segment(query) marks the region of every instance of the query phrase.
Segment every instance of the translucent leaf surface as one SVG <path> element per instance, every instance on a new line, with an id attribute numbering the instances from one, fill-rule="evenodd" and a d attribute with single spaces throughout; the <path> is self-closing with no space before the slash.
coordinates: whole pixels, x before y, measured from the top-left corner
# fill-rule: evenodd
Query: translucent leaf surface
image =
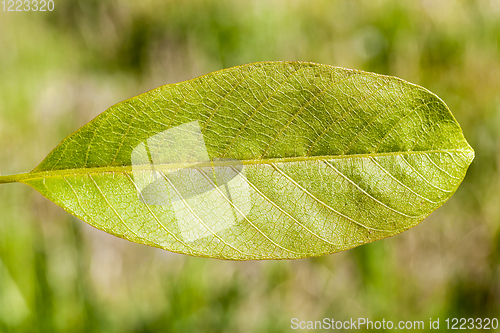
<path id="1" fill-rule="evenodd" d="M 131 241 L 191 255 L 228 259 L 284 259 L 316 256 L 340 251 L 399 233 L 416 225 L 448 199 L 458 188 L 475 154 L 466 141 L 458 124 L 443 101 L 427 90 L 397 78 L 318 64 L 295 62 L 263 62 L 226 69 L 184 82 L 163 86 L 115 105 L 67 138 L 31 173 L 0 177 L 0 182 L 20 181 L 30 185 L 72 214 L 95 227 Z"/>

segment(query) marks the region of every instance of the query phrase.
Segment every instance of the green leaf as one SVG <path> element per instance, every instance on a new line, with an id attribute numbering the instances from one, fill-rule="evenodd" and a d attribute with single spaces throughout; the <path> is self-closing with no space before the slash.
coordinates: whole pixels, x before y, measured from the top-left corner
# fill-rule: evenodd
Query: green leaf
<path id="1" fill-rule="evenodd" d="M 0 183 L 18 181 L 28 184 L 75 216 L 97 228 L 131 241 L 191 255 L 235 260 L 303 258 L 337 252 L 399 233 L 416 225 L 446 201 L 457 189 L 474 157 L 474 152 L 466 141 L 458 124 L 443 101 L 427 90 L 397 78 L 324 65 L 299 62 L 261 62 L 222 70 L 184 82 L 163 86 L 113 106 L 67 138 L 31 173 L 0 177 Z"/>

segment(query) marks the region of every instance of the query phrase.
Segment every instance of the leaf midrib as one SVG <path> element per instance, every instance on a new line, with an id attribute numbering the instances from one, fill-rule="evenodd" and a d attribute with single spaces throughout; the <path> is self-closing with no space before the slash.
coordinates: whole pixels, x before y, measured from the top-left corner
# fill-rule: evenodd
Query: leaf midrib
<path id="1" fill-rule="evenodd" d="M 241 165 L 254 165 L 265 164 L 270 165 L 274 163 L 300 162 L 344 159 L 389 156 L 416 155 L 421 154 L 444 153 L 463 153 L 461 154 L 474 153 L 469 149 L 452 149 L 450 150 L 403 151 L 399 152 L 373 153 L 342 155 L 302 156 L 298 157 L 273 158 L 263 159 L 232 160 L 226 161 L 213 161 L 190 163 L 180 163 L 156 164 L 155 168 L 161 170 L 175 170 L 189 168 L 194 168 L 218 166 L 219 167 Z M 134 166 L 134 171 L 131 166 L 112 166 L 85 168 L 79 168 L 30 172 L 11 175 L 0 176 L 0 183 L 22 182 L 35 179 L 62 176 L 82 174 L 86 175 L 90 174 L 128 172 L 129 173 L 144 170 L 151 171 L 151 164 L 140 166 Z"/>

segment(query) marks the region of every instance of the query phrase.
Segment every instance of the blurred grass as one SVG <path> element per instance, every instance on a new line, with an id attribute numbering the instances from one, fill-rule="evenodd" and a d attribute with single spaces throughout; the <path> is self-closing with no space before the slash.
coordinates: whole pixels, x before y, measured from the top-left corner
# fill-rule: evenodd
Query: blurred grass
<path id="1" fill-rule="evenodd" d="M 68 0 L 55 2 L 53 13 L 0 13 L 0 171 L 5 174 L 31 170 L 65 137 L 113 104 L 158 86 L 195 77 L 225 67 L 263 60 L 303 60 L 366 70 L 400 77 L 432 90 L 449 105 L 477 155 L 457 195 L 417 227 L 398 236 L 334 255 L 297 261 L 267 262 L 228 262 L 182 256 L 124 241 L 96 230 L 69 215 L 31 189 L 18 183 L 0 188 L 0 332 L 288 332 L 291 318 L 310 320 L 368 317 L 374 320 L 425 320 L 429 318 L 500 316 L 500 179 L 498 175 L 500 140 L 500 1 L 314 1 L 153 1 Z"/>

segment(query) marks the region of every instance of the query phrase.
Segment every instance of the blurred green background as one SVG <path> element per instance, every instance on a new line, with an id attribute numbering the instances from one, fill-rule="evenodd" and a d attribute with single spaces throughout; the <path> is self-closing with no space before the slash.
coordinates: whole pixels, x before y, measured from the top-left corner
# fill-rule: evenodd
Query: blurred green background
<path id="1" fill-rule="evenodd" d="M 334 255 L 294 261 L 232 262 L 183 256 L 117 239 L 76 219 L 22 183 L 0 186 L 0 332 L 290 332 L 290 318 L 305 320 L 368 318 L 375 320 L 423 320 L 428 328 L 429 319 L 453 317 L 500 317 L 500 66 L 500 1 L 386 1 L 380 0 L 346 1 L 164 1 L 56 0 L 54 12 L 0 12 L 0 171 L 5 174 L 29 171 L 37 165 L 61 140 L 113 104 L 164 84 L 189 79 L 218 69 L 263 60 L 301 60 L 341 66 L 397 76 L 432 90 L 448 104 L 477 155 L 457 193 L 420 225 L 400 235 Z"/>

